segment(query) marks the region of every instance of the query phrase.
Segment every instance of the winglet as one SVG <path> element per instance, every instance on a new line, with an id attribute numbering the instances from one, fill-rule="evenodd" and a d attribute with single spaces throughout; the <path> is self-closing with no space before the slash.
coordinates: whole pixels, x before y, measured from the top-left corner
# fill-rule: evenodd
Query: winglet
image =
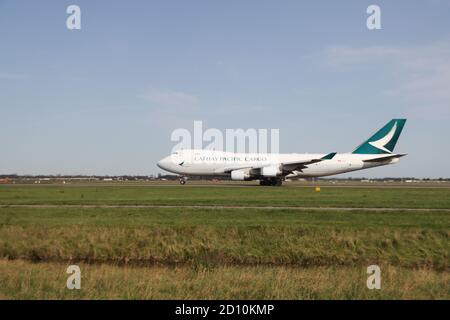
<path id="1" fill-rule="evenodd" d="M 333 159 L 336 154 L 338 153 L 334 152 L 331 152 L 333 153 L 330 153 L 321 158 L 320 160 L 329 160 Z"/>

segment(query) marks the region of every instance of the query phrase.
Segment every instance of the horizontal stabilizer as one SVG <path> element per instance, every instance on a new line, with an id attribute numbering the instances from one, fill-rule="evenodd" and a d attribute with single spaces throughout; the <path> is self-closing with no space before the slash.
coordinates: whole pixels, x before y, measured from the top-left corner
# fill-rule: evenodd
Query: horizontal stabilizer
<path id="1" fill-rule="evenodd" d="M 398 158 L 405 156 L 407 154 L 396 154 L 394 155 L 389 155 L 389 156 L 373 158 L 374 159 L 363 160 L 363 162 L 381 162 Z"/>

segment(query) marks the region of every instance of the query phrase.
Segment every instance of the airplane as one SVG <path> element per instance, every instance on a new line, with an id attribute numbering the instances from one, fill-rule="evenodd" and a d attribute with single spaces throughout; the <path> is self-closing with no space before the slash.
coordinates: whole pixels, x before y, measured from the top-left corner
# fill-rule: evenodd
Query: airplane
<path id="1" fill-rule="evenodd" d="M 407 119 L 392 119 L 372 136 L 361 144 L 352 152 L 347 153 L 305 154 L 238 153 L 210 150 L 194 149 L 178 150 L 158 162 L 157 166 L 162 169 L 180 175 L 180 183 L 185 185 L 187 176 L 229 176 L 232 180 L 241 181 L 259 180 L 261 186 L 281 186 L 283 181 L 287 178 L 321 177 L 397 163 L 406 154 L 394 153 L 394 148 L 405 124 Z"/>

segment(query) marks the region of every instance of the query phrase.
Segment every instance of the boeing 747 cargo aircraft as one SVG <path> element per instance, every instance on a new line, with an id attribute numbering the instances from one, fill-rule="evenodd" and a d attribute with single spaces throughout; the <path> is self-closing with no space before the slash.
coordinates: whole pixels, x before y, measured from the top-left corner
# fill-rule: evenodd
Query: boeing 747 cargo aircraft
<path id="1" fill-rule="evenodd" d="M 394 148 L 407 119 L 393 119 L 368 139 L 361 144 L 352 153 L 300 154 L 246 153 L 231 153 L 222 151 L 189 149 L 177 151 L 158 162 L 158 167 L 170 172 L 181 175 L 180 183 L 184 184 L 187 176 L 199 175 L 218 176 L 230 176 L 232 180 L 246 181 L 251 180 L 259 180 L 261 185 L 279 186 L 285 178 L 296 177 L 320 177 L 327 176 L 396 163 L 405 154 L 393 153 Z"/>

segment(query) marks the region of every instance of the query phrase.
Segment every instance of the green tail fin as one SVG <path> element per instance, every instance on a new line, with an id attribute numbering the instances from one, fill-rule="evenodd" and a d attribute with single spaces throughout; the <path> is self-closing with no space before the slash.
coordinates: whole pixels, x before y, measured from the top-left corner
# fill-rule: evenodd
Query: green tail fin
<path id="1" fill-rule="evenodd" d="M 353 154 L 387 154 L 392 153 L 399 137 L 405 124 L 406 119 L 393 119 L 383 127 L 367 140 L 359 146 L 353 151 Z"/>

